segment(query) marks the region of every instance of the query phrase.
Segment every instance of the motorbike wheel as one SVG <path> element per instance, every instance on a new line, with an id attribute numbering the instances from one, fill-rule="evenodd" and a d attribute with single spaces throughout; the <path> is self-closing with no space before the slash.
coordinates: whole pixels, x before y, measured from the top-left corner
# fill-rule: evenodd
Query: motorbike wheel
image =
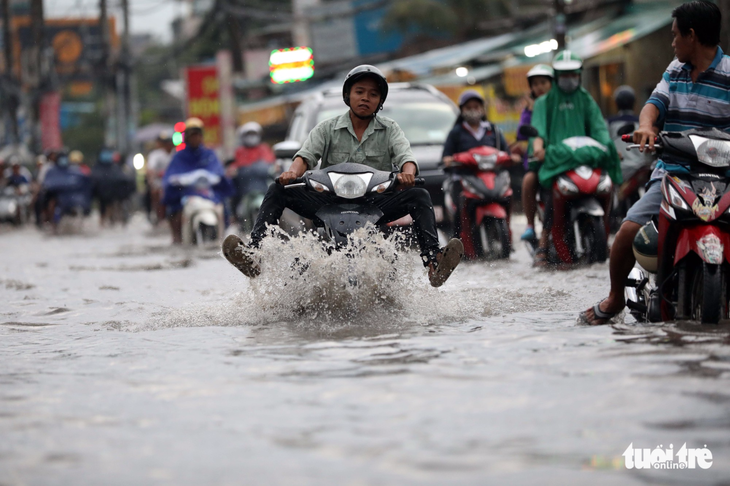
<path id="1" fill-rule="evenodd" d="M 727 287 L 725 279 L 725 272 L 723 267 L 719 265 L 714 265 L 703 262 L 701 267 L 694 272 L 694 278 L 692 288 L 692 297 L 691 302 L 692 318 L 704 324 L 718 324 L 721 318 L 727 316 Z"/>
<path id="2" fill-rule="evenodd" d="M 195 243 L 200 246 L 200 245 L 204 245 L 207 243 L 216 241 L 217 237 L 217 227 L 207 225 L 202 223 L 201 222 L 196 230 L 195 237 Z"/>
<path id="3" fill-rule="evenodd" d="M 595 263 L 604 263 L 608 256 L 607 240 L 605 228 L 603 221 L 601 217 L 589 217 L 584 219 L 581 225 L 582 238 L 585 252 L 584 258 L 586 262 L 590 264 Z"/>
<path id="4" fill-rule="evenodd" d="M 511 246 L 509 230 L 506 221 L 502 219 L 486 218 L 477 229 L 477 234 L 475 239 L 478 243 L 478 257 L 486 259 L 508 259 L 511 251 Z"/>

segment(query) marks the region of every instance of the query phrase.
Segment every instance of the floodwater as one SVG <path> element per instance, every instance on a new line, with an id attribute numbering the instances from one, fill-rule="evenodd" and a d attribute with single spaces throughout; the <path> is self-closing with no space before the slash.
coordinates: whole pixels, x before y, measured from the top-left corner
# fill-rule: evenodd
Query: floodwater
<path id="1" fill-rule="evenodd" d="M 138 215 L 128 228 L 99 229 L 89 221 L 81 234 L 52 237 L 30 228 L 0 231 L 0 485 L 139 484 L 209 485 L 554 484 L 726 484 L 730 475 L 730 344 L 728 327 L 710 328 L 691 324 L 637 325 L 630 316 L 611 326 L 587 327 L 576 324 L 577 313 L 605 296 L 608 286 L 607 264 L 560 272 L 533 271 L 521 246 L 508 262 L 463 264 L 440 290 L 430 288 L 415 252 L 393 257 L 392 241 L 360 241 L 356 260 L 337 253 L 327 258 L 308 238 L 285 244 L 268 239 L 261 278 L 251 281 L 229 266 L 215 249 L 192 251 L 170 247 L 167 234 L 156 232 Z M 625 469 L 622 455 L 628 447 L 678 449 L 707 448 L 713 456 L 712 467 L 681 470 Z"/>

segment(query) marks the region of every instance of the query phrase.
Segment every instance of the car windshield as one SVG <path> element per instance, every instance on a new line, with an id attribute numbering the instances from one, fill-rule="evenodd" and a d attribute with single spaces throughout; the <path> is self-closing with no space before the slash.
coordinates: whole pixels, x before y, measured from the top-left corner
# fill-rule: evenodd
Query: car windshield
<path id="1" fill-rule="evenodd" d="M 382 114 L 394 120 L 400 126 L 411 145 L 439 145 L 443 144 L 456 119 L 456 115 L 450 106 L 444 103 L 425 101 L 407 101 L 384 107 Z M 320 110 L 317 119 L 317 123 L 342 114 L 346 112 L 346 108 L 339 107 Z"/>

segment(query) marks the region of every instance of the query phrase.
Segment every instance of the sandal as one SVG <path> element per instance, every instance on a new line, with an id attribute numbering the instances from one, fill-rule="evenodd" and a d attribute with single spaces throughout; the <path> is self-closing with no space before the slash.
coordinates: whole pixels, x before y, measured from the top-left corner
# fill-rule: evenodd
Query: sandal
<path id="1" fill-rule="evenodd" d="M 600 325 L 609 324 L 611 320 L 621 313 L 623 311 L 613 312 L 608 312 L 600 310 L 600 304 L 604 301 L 602 301 L 592 306 L 593 314 L 593 320 L 589 319 L 587 315 L 587 311 L 582 312 L 579 317 L 581 321 L 585 324 L 590 325 Z M 596 321 L 605 321 L 600 323 Z"/>
<path id="2" fill-rule="evenodd" d="M 533 267 L 545 267 L 548 263 L 547 255 L 549 250 L 546 248 L 538 248 L 535 252 L 534 256 Z"/>

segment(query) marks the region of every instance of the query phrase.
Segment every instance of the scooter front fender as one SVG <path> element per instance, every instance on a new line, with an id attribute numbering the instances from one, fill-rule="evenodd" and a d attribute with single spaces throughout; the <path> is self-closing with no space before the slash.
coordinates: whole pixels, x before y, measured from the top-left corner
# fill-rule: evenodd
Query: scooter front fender
<path id="1" fill-rule="evenodd" d="M 698 225 L 692 227 L 682 228 L 679 233 L 675 251 L 674 263 L 675 265 L 691 252 L 695 253 L 705 262 L 709 264 L 720 264 L 724 261 L 730 262 L 730 234 L 721 231 L 718 227 L 710 225 Z"/>
<path id="2" fill-rule="evenodd" d="M 487 217 L 491 217 L 497 219 L 507 219 L 507 213 L 505 209 L 502 205 L 495 203 L 490 203 L 485 205 L 479 206 L 476 209 L 476 225 L 478 226 L 482 224 L 483 220 Z"/>

